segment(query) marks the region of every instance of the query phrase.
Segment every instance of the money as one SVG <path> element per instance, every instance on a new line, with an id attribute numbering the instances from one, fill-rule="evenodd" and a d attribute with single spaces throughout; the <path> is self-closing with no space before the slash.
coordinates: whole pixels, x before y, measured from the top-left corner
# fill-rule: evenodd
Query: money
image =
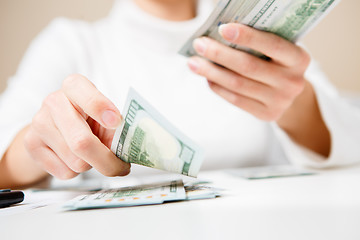
<path id="1" fill-rule="evenodd" d="M 149 185 L 142 185 L 130 187 L 126 187 L 117 189 L 112 189 L 100 191 L 96 193 L 87 195 L 82 195 L 64 204 L 63 208 L 66 210 L 73 210 L 90 209 L 99 208 L 122 207 L 146 205 L 160 204 L 166 202 L 184 200 L 187 198 L 182 180 L 176 180 L 168 183 L 161 183 Z"/>
<path id="2" fill-rule="evenodd" d="M 290 41 L 295 42 L 305 34 L 340 1 L 341 0 L 220 0 L 217 6 L 205 23 L 185 44 L 179 52 L 181 54 L 188 57 L 196 55 L 195 51 L 192 44 L 195 39 L 202 36 L 206 36 L 216 40 L 224 44 L 240 50 L 246 51 L 260 57 L 266 57 L 260 53 L 254 51 L 225 41 L 220 35 L 218 31 L 219 26 L 226 23 L 241 23 L 264 31 L 271 32 Z"/>
<path id="3" fill-rule="evenodd" d="M 178 201 L 183 201 L 215 198 L 220 196 L 219 190 L 202 183 L 188 184 L 185 187 L 182 180 L 175 180 L 171 181 L 135 186 L 104 190 L 91 194 L 79 196 L 67 202 L 62 206 L 64 210 L 76 210 L 91 209 L 106 208 L 123 207 L 138 206 L 160 204 L 167 202 Z"/>
<path id="4" fill-rule="evenodd" d="M 212 182 L 190 182 L 184 185 L 184 186 L 186 194 L 186 200 L 193 200 L 208 199 L 215 198 L 221 196 L 220 191 L 221 193 L 222 189 L 218 189 L 213 187 L 209 185 Z"/>
<path id="5" fill-rule="evenodd" d="M 124 120 L 121 126 L 117 129 L 113 139 L 111 149 L 114 154 L 123 161 L 172 172 L 178 173 L 192 177 L 196 177 L 200 169 L 203 159 L 202 151 L 199 146 L 179 131 L 155 110 L 150 104 L 131 88 L 129 92 L 123 113 Z"/>
<path id="6" fill-rule="evenodd" d="M 301 176 L 307 176 L 316 174 L 316 172 L 304 169 L 290 165 L 273 165 L 275 166 L 253 167 L 237 169 L 230 169 L 226 171 L 235 176 L 240 177 L 251 180 L 261 179 L 276 178 L 284 177 Z"/>

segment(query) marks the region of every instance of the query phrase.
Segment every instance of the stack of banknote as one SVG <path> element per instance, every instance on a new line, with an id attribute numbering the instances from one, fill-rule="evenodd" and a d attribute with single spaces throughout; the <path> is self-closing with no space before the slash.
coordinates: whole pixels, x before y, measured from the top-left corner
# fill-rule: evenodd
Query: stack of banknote
<path id="1" fill-rule="evenodd" d="M 219 0 L 218 4 L 214 11 L 203 25 L 186 43 L 178 53 L 188 57 L 196 54 L 192 44 L 195 39 L 202 36 L 206 36 L 214 39 L 224 44 L 240 50 L 247 51 L 255 55 L 263 56 L 261 54 L 246 48 L 226 42 L 220 35 L 217 28 L 222 24 L 229 23 L 241 23 L 264 31 L 271 32 L 290 41 L 295 42 L 312 28 L 314 27 L 316 23 L 330 11 L 340 0 Z"/>
<path id="2" fill-rule="evenodd" d="M 160 204 L 173 201 L 179 201 L 203 199 L 211 199 L 220 196 L 219 190 L 211 187 L 205 182 L 194 182 L 184 185 L 183 180 L 175 180 L 173 181 L 126 187 L 115 189 L 103 190 L 92 194 L 82 195 L 74 199 L 67 202 L 63 205 L 64 210 L 76 210 L 100 208 L 123 207 Z"/>

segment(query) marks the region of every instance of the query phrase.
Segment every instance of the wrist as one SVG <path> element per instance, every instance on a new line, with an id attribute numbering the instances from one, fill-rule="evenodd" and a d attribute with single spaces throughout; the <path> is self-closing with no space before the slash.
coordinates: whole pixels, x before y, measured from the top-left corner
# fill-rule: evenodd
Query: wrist
<path id="1" fill-rule="evenodd" d="M 283 115 L 277 122 L 278 126 L 284 130 L 290 137 L 293 140 L 299 144 L 325 157 L 328 157 L 330 153 L 331 141 L 330 133 L 323 119 L 319 108 L 314 89 L 310 83 L 306 82 L 304 89 L 301 94 L 297 97 L 293 103 L 286 111 Z"/>

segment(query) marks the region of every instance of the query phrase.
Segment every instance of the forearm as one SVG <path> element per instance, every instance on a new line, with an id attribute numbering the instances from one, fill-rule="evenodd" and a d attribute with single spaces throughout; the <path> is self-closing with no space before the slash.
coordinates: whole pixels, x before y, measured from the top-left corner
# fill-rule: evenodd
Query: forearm
<path id="1" fill-rule="evenodd" d="M 0 188 L 11 188 L 28 186 L 35 183 L 45 179 L 48 175 L 44 170 L 33 161 L 27 152 L 24 146 L 23 141 L 26 133 L 29 127 L 25 127 L 24 129 L 19 132 L 1 160 L 0 163 Z"/>
<path id="2" fill-rule="evenodd" d="M 277 122 L 280 127 L 296 142 L 301 145 L 325 157 L 329 157 L 331 146 L 331 139 L 329 131 L 322 117 L 318 104 L 314 90 L 311 84 L 307 82 L 303 91 L 295 100 L 290 107 Z"/>

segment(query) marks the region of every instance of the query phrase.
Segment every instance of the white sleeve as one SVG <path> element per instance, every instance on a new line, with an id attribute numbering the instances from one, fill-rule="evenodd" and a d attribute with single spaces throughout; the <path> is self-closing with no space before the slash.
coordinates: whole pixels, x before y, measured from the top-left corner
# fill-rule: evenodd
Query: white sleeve
<path id="1" fill-rule="evenodd" d="M 324 120 L 329 130 L 331 137 L 331 151 L 328 159 L 320 155 L 295 143 L 277 124 L 272 125 L 279 140 L 289 160 L 294 164 L 307 167 L 322 168 L 353 164 L 360 162 L 360 108 L 351 104 L 344 99 L 340 97 L 336 90 L 328 81 L 325 75 L 319 69 L 316 63 L 312 62 L 306 74 L 306 78 L 310 81 L 314 88 L 321 113 Z"/>
<path id="2" fill-rule="evenodd" d="M 7 88 L 4 93 L 0 96 L 0 130 L 1 134 L 0 141 L 0 160 L 9 145 L 18 132 L 29 123 L 36 112 L 40 107 L 43 100 L 48 94 L 60 88 L 63 79 L 70 74 L 76 72 L 76 60 L 74 56 L 76 53 L 73 42 L 74 35 L 70 32 L 72 28 L 69 20 L 61 19 L 55 20 L 34 39 L 23 58 L 15 75 L 9 79 Z"/>

